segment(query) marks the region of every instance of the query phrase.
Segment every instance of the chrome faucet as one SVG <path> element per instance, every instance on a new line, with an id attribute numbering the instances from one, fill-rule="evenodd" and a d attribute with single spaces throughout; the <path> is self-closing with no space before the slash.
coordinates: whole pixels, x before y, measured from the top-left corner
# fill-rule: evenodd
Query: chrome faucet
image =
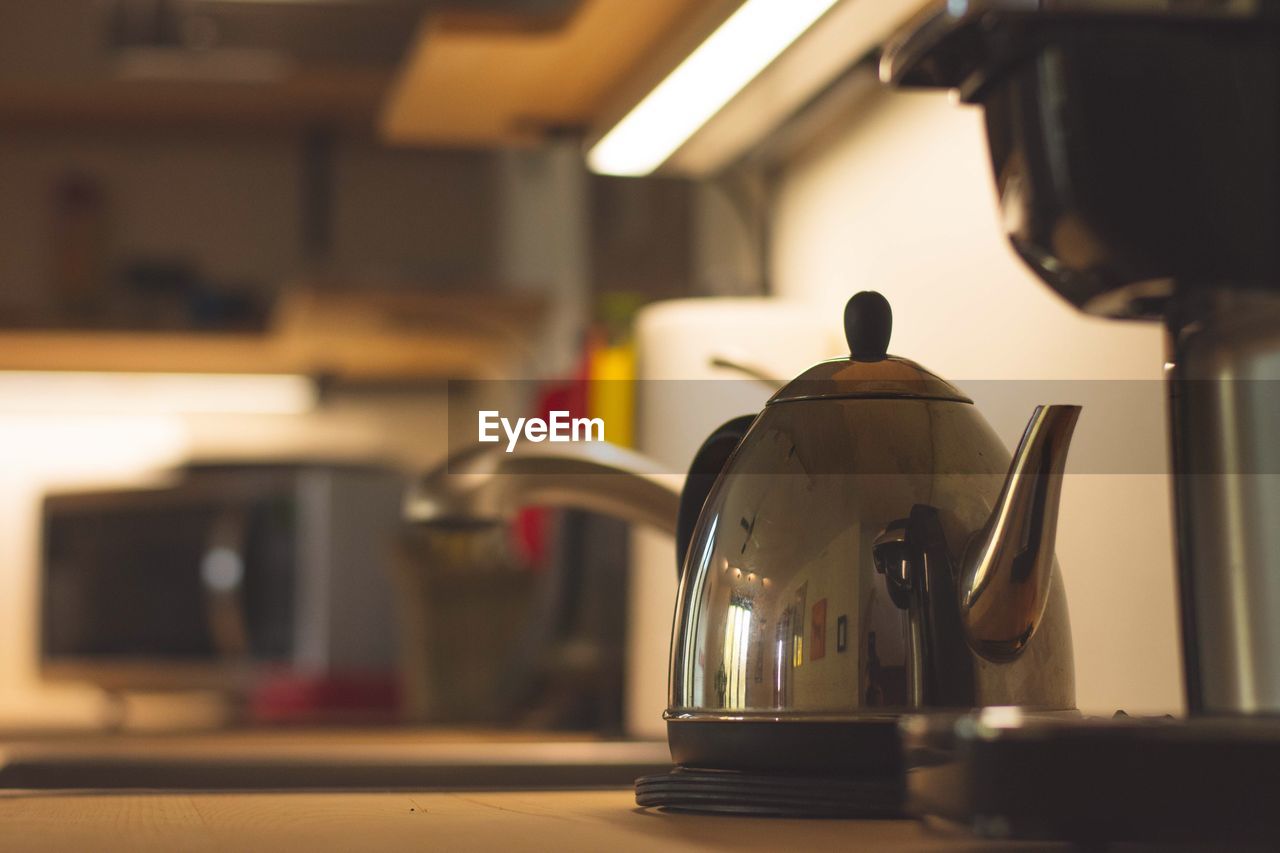
<path id="1" fill-rule="evenodd" d="M 455 454 L 411 485 L 404 505 L 405 520 L 422 525 L 467 526 L 502 522 L 523 506 L 557 506 L 597 512 L 671 533 L 675 531 L 683 475 L 665 473 L 653 459 L 607 442 L 546 444 L 521 441 L 509 453 L 501 444 L 474 445 Z"/>

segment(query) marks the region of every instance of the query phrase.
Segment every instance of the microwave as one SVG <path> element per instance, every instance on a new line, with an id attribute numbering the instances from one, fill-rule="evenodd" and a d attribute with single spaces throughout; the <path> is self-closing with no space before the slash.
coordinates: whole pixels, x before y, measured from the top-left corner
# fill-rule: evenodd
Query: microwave
<path id="1" fill-rule="evenodd" d="M 355 678 L 366 684 L 393 681 L 398 660 L 393 558 L 405 481 L 400 473 L 383 467 L 324 463 L 208 464 L 185 467 L 164 487 L 53 493 L 43 499 L 40 586 L 40 663 L 45 678 L 87 681 L 112 690 L 215 688 L 250 691 L 266 677 L 309 679 Z"/>

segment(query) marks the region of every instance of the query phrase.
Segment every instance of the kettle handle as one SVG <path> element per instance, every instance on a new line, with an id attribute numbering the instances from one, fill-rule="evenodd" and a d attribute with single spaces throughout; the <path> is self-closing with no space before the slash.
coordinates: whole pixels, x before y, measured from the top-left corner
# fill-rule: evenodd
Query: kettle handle
<path id="1" fill-rule="evenodd" d="M 758 415 L 752 414 L 736 417 L 721 425 L 706 438 L 694 456 L 679 501 L 676 531 L 676 556 L 677 580 L 681 576 L 696 525 L 708 496 L 717 478 Z"/>

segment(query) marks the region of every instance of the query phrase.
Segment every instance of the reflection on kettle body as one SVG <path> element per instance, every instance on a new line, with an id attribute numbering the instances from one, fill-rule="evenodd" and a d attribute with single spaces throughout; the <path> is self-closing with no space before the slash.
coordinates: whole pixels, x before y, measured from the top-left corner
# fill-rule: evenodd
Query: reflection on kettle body
<path id="1" fill-rule="evenodd" d="M 717 690 L 723 690 L 722 706 L 729 709 L 741 709 L 745 707 L 746 680 L 748 665 L 748 652 L 751 646 L 751 607 L 748 599 L 740 598 L 729 605 L 728 614 L 729 623 L 724 631 L 724 648 L 717 680 Z"/>

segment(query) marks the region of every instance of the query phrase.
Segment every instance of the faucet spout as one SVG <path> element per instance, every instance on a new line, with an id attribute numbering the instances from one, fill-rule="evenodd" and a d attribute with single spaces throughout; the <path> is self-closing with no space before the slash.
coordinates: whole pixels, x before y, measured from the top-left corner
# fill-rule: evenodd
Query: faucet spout
<path id="1" fill-rule="evenodd" d="M 1002 661 L 1016 657 L 1033 635 L 1044 613 L 1052 581 L 1057 520 L 1063 474 L 1071 437 L 1081 410 L 1078 405 L 1037 406 L 1013 457 L 1002 491 L 986 525 L 976 533 L 965 551 L 961 582 L 961 613 L 967 639 L 974 651 L 991 660 Z"/>
<path id="2" fill-rule="evenodd" d="M 477 445 L 458 452 L 410 486 L 404 505 L 404 519 L 417 524 L 459 527 L 498 523 L 522 507 L 534 505 L 568 507 L 598 512 L 674 534 L 683 476 L 666 473 L 650 458 L 607 442 L 550 445 L 525 441 L 518 443 L 510 453 L 498 444 Z"/>

